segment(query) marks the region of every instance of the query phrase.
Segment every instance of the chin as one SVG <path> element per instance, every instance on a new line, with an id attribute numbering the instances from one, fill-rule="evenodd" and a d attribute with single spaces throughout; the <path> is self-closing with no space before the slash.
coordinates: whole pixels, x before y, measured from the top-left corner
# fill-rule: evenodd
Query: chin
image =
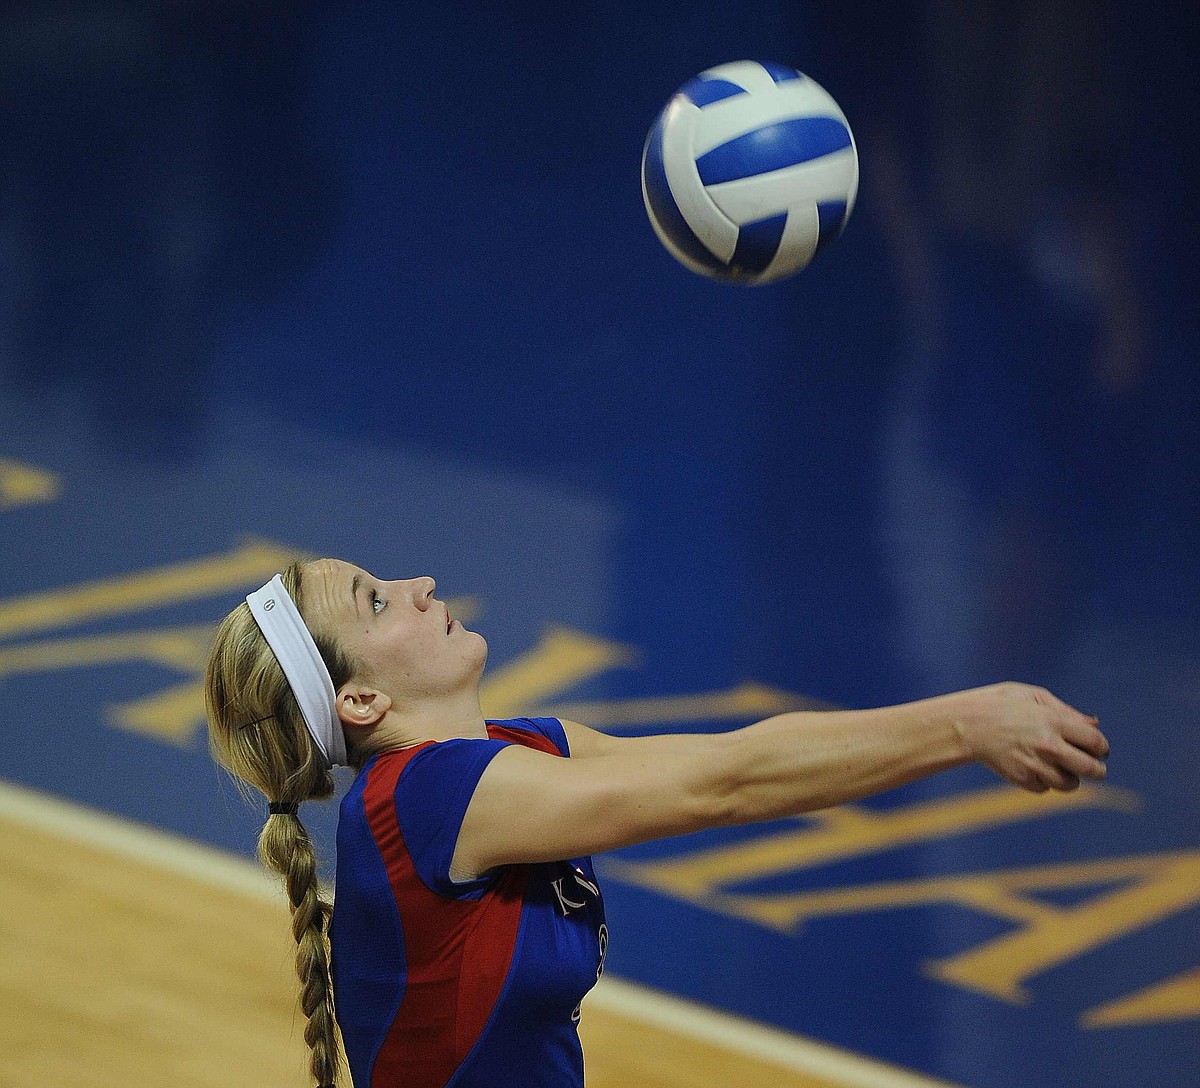
<path id="1" fill-rule="evenodd" d="M 471 631 L 470 633 L 478 643 L 478 670 L 482 671 L 488 655 L 488 647 L 485 638 L 477 632 Z"/>

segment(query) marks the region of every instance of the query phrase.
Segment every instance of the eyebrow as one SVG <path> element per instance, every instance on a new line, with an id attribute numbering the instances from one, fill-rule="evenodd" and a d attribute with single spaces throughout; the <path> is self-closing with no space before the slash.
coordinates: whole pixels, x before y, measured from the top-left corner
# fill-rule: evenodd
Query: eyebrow
<path id="1" fill-rule="evenodd" d="M 352 596 L 356 612 L 356 616 L 360 614 L 360 610 L 358 597 L 358 593 L 361 583 L 361 575 L 355 574 L 352 580 L 351 588 L 352 590 Z"/>

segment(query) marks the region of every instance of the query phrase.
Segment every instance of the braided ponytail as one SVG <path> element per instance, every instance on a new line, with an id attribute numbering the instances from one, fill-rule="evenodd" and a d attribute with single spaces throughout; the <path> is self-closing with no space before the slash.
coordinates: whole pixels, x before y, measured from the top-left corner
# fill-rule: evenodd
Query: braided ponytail
<path id="1" fill-rule="evenodd" d="M 259 837 L 258 852 L 261 862 L 283 877 L 292 913 L 292 928 L 297 946 L 296 968 L 301 988 L 301 1007 L 307 1020 L 303 1036 L 311 1051 L 311 1071 L 317 1085 L 336 1086 L 340 1057 L 330 965 L 330 953 L 327 936 L 333 906 L 320 897 L 316 858 L 311 839 L 298 816 L 280 814 L 269 817 Z"/>
<path id="2" fill-rule="evenodd" d="M 307 1020 L 303 1036 L 311 1052 L 311 1073 L 320 1088 L 336 1088 L 342 1053 L 335 1013 L 328 932 L 333 906 L 320 897 L 317 861 L 311 838 L 294 811 L 300 802 L 328 798 L 335 793 L 335 781 L 311 737 L 281 669 L 244 602 L 223 619 L 216 632 L 206 675 L 205 691 L 210 747 L 214 759 L 234 776 L 245 797 L 251 798 L 247 785 L 258 789 L 271 803 L 272 812 L 259 835 L 258 854 L 263 864 L 283 877 L 291 910 L 292 926 L 297 945 L 296 969 L 301 989 L 300 1003 Z M 334 643 L 312 632 L 336 690 L 354 675 L 354 664 Z M 302 611 L 301 567 L 293 563 L 281 575 L 288 591 Z"/>

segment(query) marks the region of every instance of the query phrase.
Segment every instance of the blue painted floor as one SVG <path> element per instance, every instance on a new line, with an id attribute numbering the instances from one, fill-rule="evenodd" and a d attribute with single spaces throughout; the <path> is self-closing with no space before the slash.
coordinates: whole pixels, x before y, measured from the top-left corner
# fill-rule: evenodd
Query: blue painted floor
<path id="1" fill-rule="evenodd" d="M 528 693 L 530 705 L 626 733 L 734 728 L 789 702 L 876 706 L 1011 677 L 1043 684 L 1101 719 L 1114 747 L 1106 787 L 1057 803 L 1004 790 L 986 771 L 962 770 L 833 814 L 643 846 L 603 860 L 614 973 L 967 1086 L 1199 1085 L 1200 1021 L 1200 461 L 1194 110 L 1194 13 L 1172 4 L 782 5 L 524 5 L 495 12 L 452 1 L 414 14 L 390 4 L 254 4 L 234 15 L 202 5 L 8 4 L 0 15 L 0 256 L 0 696 L 9 727 L 0 776 L 249 854 L 259 825 L 207 758 L 195 683 L 211 625 L 277 567 L 282 548 L 345 557 L 388 577 L 432 573 L 490 640 L 492 674 L 579 645 L 590 664 Z M 637 172 L 644 132 L 673 89 L 703 67 L 747 56 L 795 64 L 835 94 L 856 132 L 863 178 L 845 235 L 794 281 L 759 290 L 724 287 L 684 272 L 659 246 L 643 212 Z M 331 861 L 332 811 L 310 817 Z"/>

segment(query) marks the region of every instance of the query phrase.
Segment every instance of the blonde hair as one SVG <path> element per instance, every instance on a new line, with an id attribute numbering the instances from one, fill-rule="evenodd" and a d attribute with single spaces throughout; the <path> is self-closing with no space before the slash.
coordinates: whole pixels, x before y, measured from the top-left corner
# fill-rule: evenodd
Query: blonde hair
<path id="1" fill-rule="evenodd" d="M 206 672 L 205 697 L 212 757 L 235 777 L 244 796 L 251 798 L 248 786 L 259 790 L 271 803 L 284 804 L 329 798 L 335 793 L 335 782 L 308 730 L 284 674 L 244 601 L 228 614 L 217 628 Z M 292 928 L 297 944 L 296 970 L 300 981 L 302 1008 L 307 1019 L 304 1036 L 311 1052 L 311 1072 L 319 1086 L 335 1086 L 341 1062 L 327 936 L 333 906 L 321 897 L 314 846 L 297 814 L 273 814 L 268 816 L 258 839 L 258 855 L 263 864 L 283 877 L 291 910 Z M 336 691 L 356 673 L 355 664 L 332 640 L 312 632 Z M 284 584 L 303 615 L 302 567 L 297 561 L 281 573 Z"/>

